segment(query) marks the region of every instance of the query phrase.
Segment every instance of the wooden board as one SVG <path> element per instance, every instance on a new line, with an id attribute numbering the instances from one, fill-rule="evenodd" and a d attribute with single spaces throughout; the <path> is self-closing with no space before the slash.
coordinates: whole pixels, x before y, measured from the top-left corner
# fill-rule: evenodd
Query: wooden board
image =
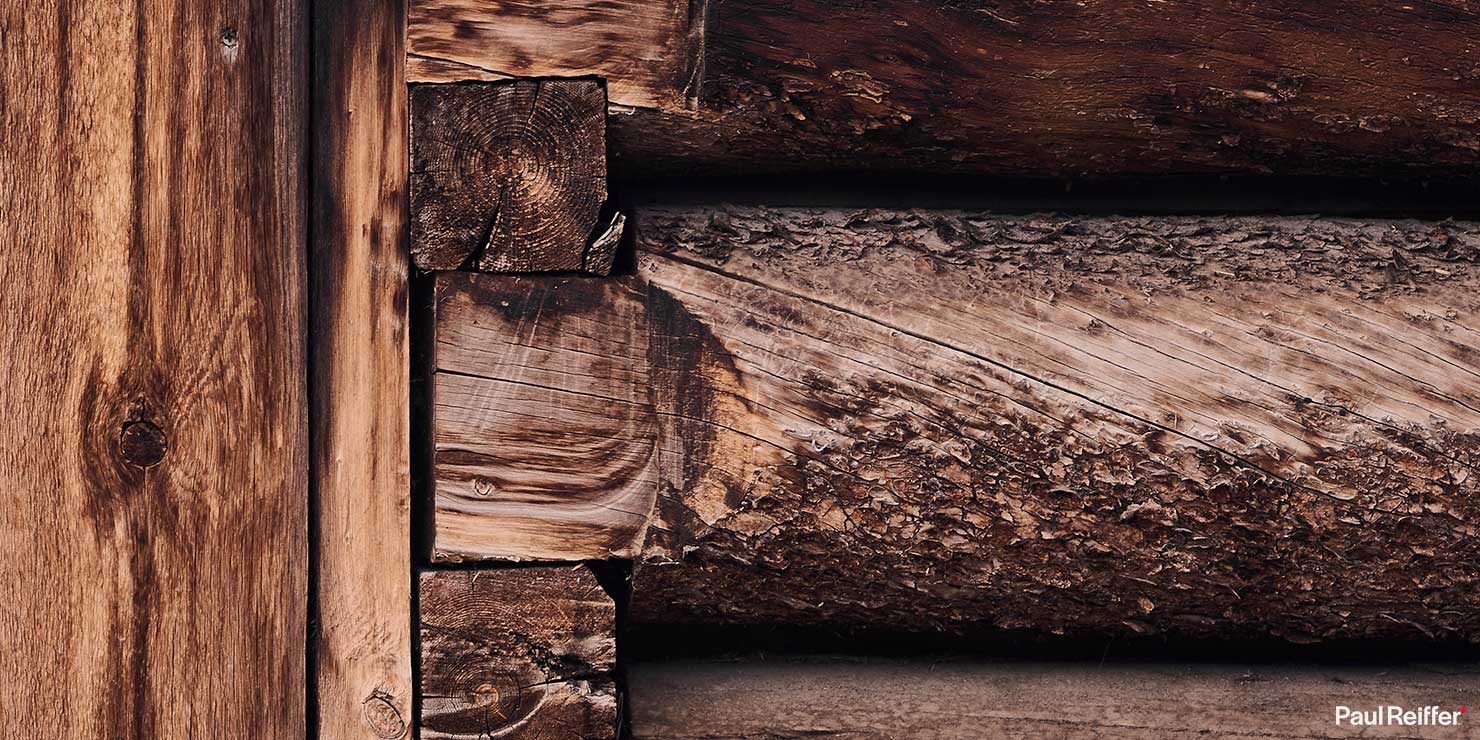
<path id="1" fill-rule="evenodd" d="M 407 737 L 412 717 L 409 435 L 408 271 L 406 198 L 407 104 L 401 49 L 405 8 L 400 0 L 329 0 L 315 5 L 313 211 L 310 253 L 313 415 L 311 486 L 317 509 L 314 556 L 317 615 L 313 644 L 316 683 L 313 707 L 319 740 L 382 740 Z"/>
<path id="2" fill-rule="evenodd" d="M 638 273 L 619 282 L 451 277 L 441 285 L 436 388 L 437 551 L 451 559 L 636 555 L 631 618 L 648 623 L 781 623 L 946 631 L 1023 628 L 1049 632 L 1281 638 L 1396 637 L 1480 639 L 1476 591 L 1477 366 L 1480 229 L 1473 223 L 1290 218 L 996 216 L 963 212 L 651 207 L 637 212 Z"/>
<path id="3" fill-rule="evenodd" d="M 616 737 L 617 705 L 612 675 L 615 658 L 615 606 L 590 571 L 583 566 L 428 572 L 421 574 L 421 737 L 427 740 L 498 737 L 513 740 L 554 740 L 565 738 L 608 740 Z"/>
<path id="4" fill-rule="evenodd" d="M 592 251 L 599 216 L 606 199 L 605 94 L 597 83 L 585 79 L 449 85 L 416 85 L 411 92 L 412 131 L 410 189 L 412 255 L 422 270 L 456 270 L 468 263 L 488 272 L 587 271 L 604 274 L 610 270 L 614 245 Z"/>
<path id="5" fill-rule="evenodd" d="M 765 660 L 634 664 L 628 672 L 634 740 L 763 740 L 798 737 L 844 737 L 850 740 L 976 740 L 980 738 L 1134 739 L 1163 738 L 1167 740 L 1348 737 L 1423 738 L 1469 738 L 1473 732 L 1475 697 L 1480 694 L 1480 672 L 1473 666 L 1437 664 L 1373 668 L 1266 665 L 1178 664 L 1083 664 L 817 659 L 806 660 L 769 657 Z M 1338 705 L 1366 712 L 1388 704 L 1416 710 L 1433 705 L 1450 714 L 1466 707 L 1449 725 L 1353 727 L 1350 719 L 1335 723 Z"/>
<path id="6" fill-rule="evenodd" d="M 305 650 L 307 587 L 307 436 L 304 280 L 307 3 L 290 0 L 244 4 L 205 0 L 93 1 L 10 4 L 0 20 L 0 212 L 1 338 L 7 354 L 0 389 L 6 414 L 0 440 L 0 577 L 8 592 L 0 607 L 0 674 L 6 676 L 0 723 L 9 735 L 37 740 L 237 738 L 300 740 L 305 736 Z"/>
<path id="7" fill-rule="evenodd" d="M 531 0 L 412 0 L 408 25 L 408 78 L 413 82 L 454 82 L 512 78 L 603 77 L 613 104 L 670 110 L 690 107 L 697 92 L 704 25 L 702 0 L 620 0 L 604 2 L 564 2 L 552 5 Z"/>

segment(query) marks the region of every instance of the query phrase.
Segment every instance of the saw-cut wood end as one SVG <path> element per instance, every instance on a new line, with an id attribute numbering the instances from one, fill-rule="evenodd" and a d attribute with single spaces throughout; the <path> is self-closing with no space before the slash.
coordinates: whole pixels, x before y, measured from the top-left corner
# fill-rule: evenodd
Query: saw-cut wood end
<path id="1" fill-rule="evenodd" d="M 419 85 L 411 93 L 412 145 L 410 184 L 412 253 L 416 265 L 423 270 L 450 270 L 474 267 L 485 272 L 575 271 L 583 269 L 588 242 L 607 197 L 605 150 L 605 91 L 598 81 L 587 79 Z"/>

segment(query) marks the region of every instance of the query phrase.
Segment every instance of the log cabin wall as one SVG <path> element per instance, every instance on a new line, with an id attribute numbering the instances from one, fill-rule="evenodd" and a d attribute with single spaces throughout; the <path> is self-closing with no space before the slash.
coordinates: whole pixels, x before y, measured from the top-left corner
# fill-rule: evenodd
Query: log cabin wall
<path id="1" fill-rule="evenodd" d="M 1381 653 L 1393 645 L 1473 655 L 1480 638 L 1476 463 L 1480 448 L 1479 234 L 1468 182 L 1480 157 L 1480 14 L 1464 3 L 1043 3 L 679 1 L 551 4 L 500 0 L 409 0 L 405 41 L 410 254 L 424 286 L 414 455 L 419 465 L 418 729 L 422 738 L 768 738 L 818 734 L 868 738 L 1326 736 L 1335 702 L 1466 702 L 1480 691 L 1474 663 L 1336 670 L 1313 665 L 1254 668 L 1185 663 L 1089 668 L 957 658 L 940 670 L 927 658 L 628 663 L 617 648 L 631 631 L 805 628 L 850 635 L 935 635 L 967 644 L 1008 634 L 1157 644 L 1312 645 Z M 802 177 L 838 189 L 950 177 L 951 207 L 885 184 L 862 207 L 787 186 Z M 1100 197 L 1013 192 L 1020 178 L 1089 179 Z M 1192 209 L 1176 183 L 1232 176 Z M 1168 692 L 1195 692 L 1201 710 L 1166 704 Z M 746 202 L 728 202 L 733 177 L 750 178 Z M 1091 706 L 1069 722 L 1054 707 Z"/>

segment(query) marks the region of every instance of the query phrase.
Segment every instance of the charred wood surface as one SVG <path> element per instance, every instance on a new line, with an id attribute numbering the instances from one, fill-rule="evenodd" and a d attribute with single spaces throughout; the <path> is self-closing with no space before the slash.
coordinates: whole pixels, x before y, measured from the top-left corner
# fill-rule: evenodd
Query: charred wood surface
<path id="1" fill-rule="evenodd" d="M 638 211 L 638 273 L 611 281 L 447 276 L 439 285 L 436 397 L 436 551 L 445 559 L 635 556 L 631 616 L 645 623 L 791 623 L 955 632 L 1004 627 L 1056 632 L 1241 636 L 1479 638 L 1475 478 L 1480 429 L 1477 228 L 1473 223 L 1292 218 L 998 216 L 944 211 L 860 211 L 692 207 Z"/>
<path id="2" fill-rule="evenodd" d="M 499 737 L 514 740 L 611 740 L 616 734 L 617 706 L 612 674 L 615 657 L 615 606 L 590 571 L 583 566 L 428 572 L 421 575 L 421 735 L 426 740 Z"/>

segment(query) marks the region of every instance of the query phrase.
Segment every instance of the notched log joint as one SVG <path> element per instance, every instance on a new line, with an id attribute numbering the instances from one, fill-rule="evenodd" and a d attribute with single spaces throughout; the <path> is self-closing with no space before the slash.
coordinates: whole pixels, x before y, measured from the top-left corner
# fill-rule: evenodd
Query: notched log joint
<path id="1" fill-rule="evenodd" d="M 416 85 L 411 93 L 412 121 L 411 167 L 412 251 L 416 265 L 423 270 L 475 269 L 487 272 L 583 271 L 608 274 L 624 220 L 615 214 L 602 221 L 607 202 L 605 138 L 606 93 L 602 82 L 591 78 L 480 83 Z"/>

